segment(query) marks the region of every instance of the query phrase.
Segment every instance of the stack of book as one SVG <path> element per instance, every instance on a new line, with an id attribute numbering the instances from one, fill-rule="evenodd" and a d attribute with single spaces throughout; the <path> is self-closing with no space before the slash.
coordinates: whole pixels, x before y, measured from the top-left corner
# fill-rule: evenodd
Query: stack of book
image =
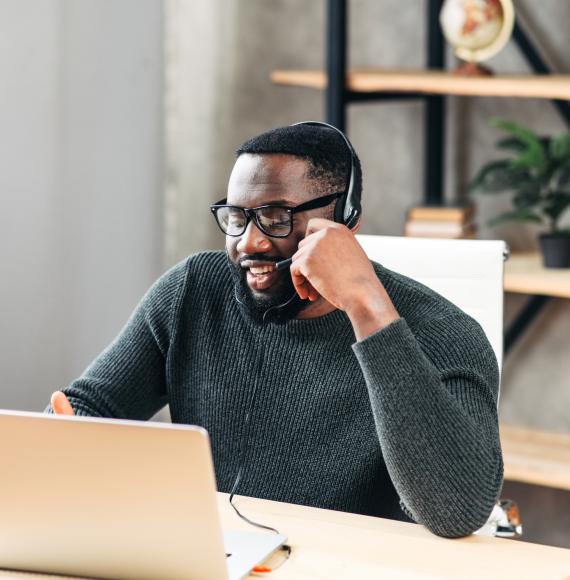
<path id="1" fill-rule="evenodd" d="M 412 237 L 466 239 L 476 237 L 477 227 L 473 220 L 475 211 L 474 204 L 462 206 L 424 206 L 412 208 L 408 211 L 404 235 Z"/>

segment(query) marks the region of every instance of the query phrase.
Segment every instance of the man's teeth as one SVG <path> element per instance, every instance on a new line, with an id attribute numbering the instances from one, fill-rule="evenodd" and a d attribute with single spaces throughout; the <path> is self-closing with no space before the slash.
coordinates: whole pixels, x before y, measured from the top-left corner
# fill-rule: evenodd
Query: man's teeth
<path id="1" fill-rule="evenodd" d="M 259 275 L 271 272 L 273 271 L 273 267 L 271 266 L 262 266 L 258 267 L 250 267 L 250 272 L 254 274 L 255 275 Z"/>

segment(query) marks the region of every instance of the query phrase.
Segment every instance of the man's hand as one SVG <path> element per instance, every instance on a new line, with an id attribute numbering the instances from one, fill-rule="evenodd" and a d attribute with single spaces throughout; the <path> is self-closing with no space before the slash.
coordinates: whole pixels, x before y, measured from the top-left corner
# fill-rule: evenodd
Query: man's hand
<path id="1" fill-rule="evenodd" d="M 61 391 L 57 391 L 52 394 L 50 402 L 52 408 L 55 414 L 66 415 L 74 415 L 73 409 L 68 399 L 65 394 Z"/>
<path id="2" fill-rule="evenodd" d="M 315 301 L 321 296 L 333 306 L 346 312 L 352 323 L 357 339 L 361 340 L 399 318 L 398 314 L 387 293 L 377 276 L 369 259 L 351 231 L 346 226 L 324 219 L 314 218 L 309 221 L 305 238 L 300 243 L 297 251 L 293 256 L 290 270 L 295 288 L 301 298 Z"/>

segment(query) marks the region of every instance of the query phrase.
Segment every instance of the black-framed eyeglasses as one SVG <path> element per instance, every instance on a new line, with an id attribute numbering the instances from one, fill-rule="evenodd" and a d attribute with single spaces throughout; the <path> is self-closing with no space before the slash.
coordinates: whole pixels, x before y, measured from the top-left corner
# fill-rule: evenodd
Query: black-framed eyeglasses
<path id="1" fill-rule="evenodd" d="M 221 200 L 210 207 L 218 225 L 224 234 L 235 237 L 243 235 L 249 223 L 252 219 L 258 228 L 269 237 L 283 238 L 288 236 L 292 232 L 293 214 L 326 206 L 339 197 L 343 196 L 346 192 L 339 192 L 317 198 L 296 206 L 292 207 L 275 204 L 270 204 L 252 208 L 244 208 L 226 204 L 226 199 Z"/>

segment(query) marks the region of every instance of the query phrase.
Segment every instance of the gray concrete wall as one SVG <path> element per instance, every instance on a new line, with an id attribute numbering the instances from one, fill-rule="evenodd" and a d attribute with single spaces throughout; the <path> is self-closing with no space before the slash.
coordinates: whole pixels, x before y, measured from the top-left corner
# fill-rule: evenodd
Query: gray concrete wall
<path id="1" fill-rule="evenodd" d="M 115 335 L 147 288 L 162 269 L 162 4 L 153 0 L 44 0 L 0 1 L 0 202 L 0 408 L 43 410 L 50 393 L 75 378 Z"/>

